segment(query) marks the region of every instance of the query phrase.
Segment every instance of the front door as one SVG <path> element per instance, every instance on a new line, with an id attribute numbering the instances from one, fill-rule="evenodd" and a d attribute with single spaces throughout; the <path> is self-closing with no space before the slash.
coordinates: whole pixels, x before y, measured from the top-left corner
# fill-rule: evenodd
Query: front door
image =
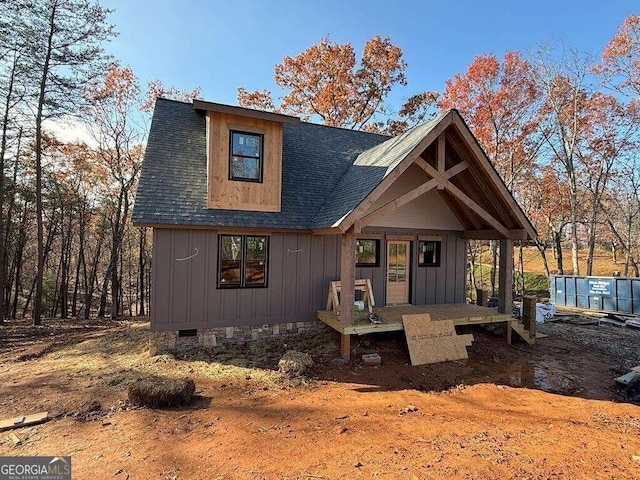
<path id="1" fill-rule="evenodd" d="M 386 304 L 389 305 L 409 303 L 409 279 L 410 273 L 409 269 L 410 261 L 409 263 L 410 241 L 387 241 L 387 270 L 386 293 Z"/>

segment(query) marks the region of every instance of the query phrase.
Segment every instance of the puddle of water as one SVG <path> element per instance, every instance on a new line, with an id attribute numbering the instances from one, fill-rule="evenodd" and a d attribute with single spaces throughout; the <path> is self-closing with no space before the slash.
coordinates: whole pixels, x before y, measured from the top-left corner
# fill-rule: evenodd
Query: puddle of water
<path id="1" fill-rule="evenodd" d="M 496 362 L 486 362 L 482 361 L 476 362 L 468 361 L 466 366 L 470 371 L 466 381 L 473 383 L 485 382 L 518 387 L 537 389 L 552 393 L 570 393 L 576 391 L 576 385 L 571 379 L 564 375 L 558 365 L 552 365 L 545 362 L 538 365 L 534 365 L 527 363 L 514 362 L 507 364 Z"/>

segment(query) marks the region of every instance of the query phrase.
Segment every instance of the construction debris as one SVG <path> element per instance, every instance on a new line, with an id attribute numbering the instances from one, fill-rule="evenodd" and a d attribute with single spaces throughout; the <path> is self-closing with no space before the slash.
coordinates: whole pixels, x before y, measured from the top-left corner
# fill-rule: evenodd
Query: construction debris
<path id="1" fill-rule="evenodd" d="M 636 366 L 631 369 L 631 371 L 615 379 L 616 382 L 622 386 L 626 386 L 636 377 L 640 377 L 640 366 Z"/>
<path id="2" fill-rule="evenodd" d="M 40 412 L 38 413 L 32 414 L 24 416 L 19 416 L 7 419 L 1 420 L 0 423 L 0 431 L 8 430 L 37 424 L 42 423 L 49 420 L 48 412 Z"/>
<path id="3" fill-rule="evenodd" d="M 457 335 L 453 321 L 445 320 L 431 321 L 430 314 L 424 314 L 402 315 L 403 323 L 412 366 L 468 358 L 466 347 L 470 346 L 473 341 L 473 334 Z"/>
<path id="4" fill-rule="evenodd" d="M 17 446 L 22 444 L 22 439 L 21 439 L 16 435 L 13 433 L 11 433 L 5 437 L 7 441 L 8 441 L 14 445 L 12 446 Z"/>
<path id="5" fill-rule="evenodd" d="M 380 365 L 381 363 L 381 358 L 379 354 L 375 353 L 371 353 L 369 354 L 363 354 L 362 356 L 362 360 L 364 364 L 369 365 Z"/>
<path id="6" fill-rule="evenodd" d="M 628 327 L 636 329 L 640 329 L 640 318 L 634 318 L 636 319 L 628 320 L 624 324 Z"/>

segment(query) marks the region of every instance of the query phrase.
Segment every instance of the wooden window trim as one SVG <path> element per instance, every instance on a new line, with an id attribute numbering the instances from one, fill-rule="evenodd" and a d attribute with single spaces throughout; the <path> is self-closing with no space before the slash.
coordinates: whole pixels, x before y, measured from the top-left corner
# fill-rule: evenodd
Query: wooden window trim
<path id="1" fill-rule="evenodd" d="M 443 239 L 444 238 L 440 235 L 419 235 L 418 238 L 419 241 L 440 241 L 440 243 Z"/>
<path id="2" fill-rule="evenodd" d="M 379 238 L 370 238 L 358 237 L 356 240 L 356 249 L 357 247 L 357 242 L 362 240 L 367 241 L 375 241 L 375 263 L 363 263 L 357 262 L 356 265 L 357 268 L 373 268 L 380 267 L 380 245 L 381 243 Z M 356 250 L 356 260 L 358 256 L 358 252 Z"/>
<path id="3" fill-rule="evenodd" d="M 415 239 L 415 235 L 411 235 L 393 234 L 389 234 L 387 235 L 386 236 L 386 240 L 395 241 L 414 241 Z"/>
<path id="4" fill-rule="evenodd" d="M 441 266 L 441 262 L 442 242 L 441 240 L 429 239 L 418 240 L 418 267 L 432 267 L 437 268 Z M 432 242 L 435 244 L 437 259 L 436 263 L 428 263 L 420 262 L 419 260 L 421 252 L 422 245 L 427 242 Z"/>
<path id="5" fill-rule="evenodd" d="M 264 179 L 264 134 L 244 130 L 230 129 L 229 134 L 229 147 L 228 170 L 228 179 L 231 181 L 237 181 L 255 183 L 263 183 Z M 246 135 L 260 138 L 260 155 L 258 159 L 259 163 L 259 179 L 243 178 L 237 178 L 233 176 L 232 171 L 232 164 L 231 164 L 233 157 L 256 159 L 256 157 L 248 156 L 234 155 L 233 148 L 233 138 L 234 134 Z"/>
<path id="6" fill-rule="evenodd" d="M 270 239 L 268 235 L 260 234 L 261 235 L 252 234 L 242 235 L 230 233 L 226 233 L 224 234 L 218 234 L 217 271 L 217 289 L 229 290 L 238 289 L 269 288 L 268 287 L 269 259 L 270 255 L 269 251 Z M 240 277 L 240 284 L 228 285 L 224 284 L 220 281 L 222 264 L 220 256 L 222 249 L 222 242 L 223 238 L 228 236 L 232 236 L 241 237 Z M 247 237 L 263 237 L 265 240 L 265 249 L 266 253 L 265 258 L 265 279 L 264 284 L 260 285 L 250 284 L 252 285 L 245 285 L 246 277 L 246 261 Z"/>

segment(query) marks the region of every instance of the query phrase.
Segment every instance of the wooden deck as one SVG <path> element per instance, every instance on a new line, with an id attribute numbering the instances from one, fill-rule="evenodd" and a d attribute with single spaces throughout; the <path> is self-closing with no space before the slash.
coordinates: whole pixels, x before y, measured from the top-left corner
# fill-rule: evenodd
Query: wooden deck
<path id="1" fill-rule="evenodd" d="M 379 307 L 374 308 L 374 312 L 384 318 L 388 322 L 384 324 L 371 324 L 367 318 L 368 311 L 360 312 L 360 320 L 352 325 L 344 325 L 340 323 L 336 314 L 332 311 L 321 310 L 316 313 L 318 319 L 344 335 L 354 334 L 359 335 L 378 332 L 399 331 L 403 330 L 402 315 L 429 313 L 432 321 L 445 320 L 452 320 L 455 325 L 463 325 L 493 323 L 511 322 L 512 315 L 499 313 L 496 309 L 470 304 L 440 304 L 438 305 L 424 305 L 416 306 L 410 305 Z"/>

